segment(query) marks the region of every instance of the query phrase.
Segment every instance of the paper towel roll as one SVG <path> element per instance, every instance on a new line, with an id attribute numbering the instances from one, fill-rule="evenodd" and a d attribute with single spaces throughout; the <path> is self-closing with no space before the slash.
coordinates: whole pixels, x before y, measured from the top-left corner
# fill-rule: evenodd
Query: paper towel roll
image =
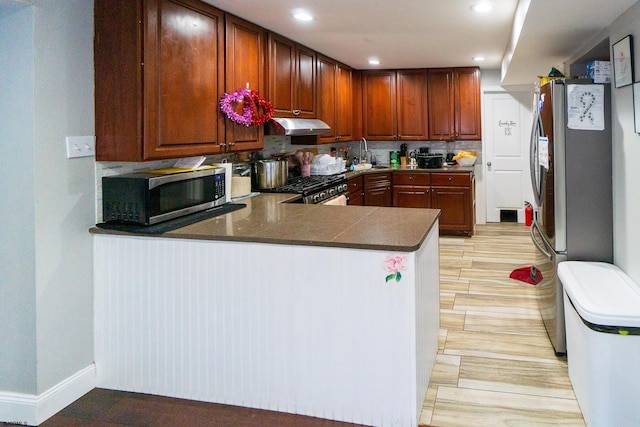
<path id="1" fill-rule="evenodd" d="M 225 202 L 231 202 L 231 193 L 232 171 L 232 163 L 224 163 L 215 163 L 212 165 L 219 167 L 225 168 Z"/>

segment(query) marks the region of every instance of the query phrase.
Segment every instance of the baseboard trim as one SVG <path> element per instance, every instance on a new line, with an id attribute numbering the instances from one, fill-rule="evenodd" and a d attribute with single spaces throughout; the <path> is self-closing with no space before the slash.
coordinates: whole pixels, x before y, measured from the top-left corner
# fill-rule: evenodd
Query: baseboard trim
<path id="1" fill-rule="evenodd" d="M 0 422 L 28 425 L 38 425 L 46 420 L 91 390 L 96 387 L 96 374 L 95 363 L 69 377 L 39 395 L 35 395 L 0 391 Z"/>

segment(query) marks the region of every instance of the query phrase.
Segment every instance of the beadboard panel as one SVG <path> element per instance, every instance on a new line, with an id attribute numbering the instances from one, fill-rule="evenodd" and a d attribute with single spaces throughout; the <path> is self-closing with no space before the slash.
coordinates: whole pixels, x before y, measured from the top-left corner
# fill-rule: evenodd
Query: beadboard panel
<path id="1" fill-rule="evenodd" d="M 407 268 L 400 281 L 386 281 L 385 260 L 390 253 L 350 249 L 95 235 L 95 344 L 97 384 L 101 387 L 281 411 L 371 425 L 416 425 L 435 358 L 439 325 L 437 233 L 432 233 L 417 253 L 405 253 Z"/>

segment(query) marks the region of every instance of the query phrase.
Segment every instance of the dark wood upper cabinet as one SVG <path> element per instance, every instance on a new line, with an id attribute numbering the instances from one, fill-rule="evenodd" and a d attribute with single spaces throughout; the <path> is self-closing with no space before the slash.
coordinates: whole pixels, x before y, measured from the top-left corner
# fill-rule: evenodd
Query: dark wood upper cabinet
<path id="1" fill-rule="evenodd" d="M 224 13 L 218 9 L 195 0 L 145 0 L 116 2 L 97 0 L 95 4 L 95 37 L 94 41 L 95 81 L 96 161 L 140 161 L 219 153 L 224 139 L 224 123 L 218 112 L 218 101 L 223 89 L 224 51 Z"/>
<path id="2" fill-rule="evenodd" d="M 267 74 L 268 86 L 267 97 L 274 106 L 274 116 L 279 117 L 316 118 L 316 55 L 314 51 L 276 34 L 268 33 L 268 49 Z"/>
<path id="3" fill-rule="evenodd" d="M 327 143 L 346 142 L 353 139 L 354 124 L 353 119 L 353 92 L 352 69 L 329 58 L 318 54 L 317 59 L 317 117 L 329 125 L 332 130 L 328 133 L 318 136 L 318 143 Z"/>
<path id="4" fill-rule="evenodd" d="M 428 70 L 428 88 L 429 140 L 481 140 L 480 85 L 480 70 L 474 66 L 466 68 L 456 68 L 432 69 Z"/>
<path id="5" fill-rule="evenodd" d="M 427 72 L 424 68 L 419 70 L 401 70 L 397 72 L 397 91 L 398 103 L 397 101 L 398 128 L 397 132 L 398 140 L 424 140 L 428 139 L 428 113 L 427 100 L 428 96 L 427 85 Z"/>
<path id="6" fill-rule="evenodd" d="M 466 140 L 481 140 L 481 112 L 480 89 L 480 70 L 477 68 L 454 68 L 454 74 L 455 114 L 456 123 L 457 139 Z"/>
<path id="7" fill-rule="evenodd" d="M 265 30 L 257 25 L 250 23 L 227 13 L 225 17 L 226 24 L 225 75 L 225 92 L 230 93 L 247 86 L 254 90 L 264 93 L 264 60 Z M 227 151 L 236 151 L 259 150 L 264 147 L 264 126 L 244 126 L 227 119 L 225 124 Z"/>
<path id="8" fill-rule="evenodd" d="M 410 70 L 363 72 L 363 133 L 365 138 L 375 140 L 428 140 L 427 101 L 427 72 L 424 68 L 418 70 Z"/>
<path id="9" fill-rule="evenodd" d="M 382 71 L 370 72 L 363 72 L 363 136 L 368 139 L 375 140 L 395 140 L 397 131 L 397 117 L 396 110 L 397 106 L 396 91 L 396 75 L 395 71 Z"/>

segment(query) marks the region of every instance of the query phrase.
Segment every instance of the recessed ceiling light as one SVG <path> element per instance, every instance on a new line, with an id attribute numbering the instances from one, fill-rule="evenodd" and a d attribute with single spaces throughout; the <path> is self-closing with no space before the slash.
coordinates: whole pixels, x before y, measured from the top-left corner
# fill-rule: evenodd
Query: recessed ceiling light
<path id="1" fill-rule="evenodd" d="M 298 10 L 293 12 L 293 17 L 298 20 L 303 21 L 311 21 L 313 20 L 313 16 L 309 13 L 305 11 L 301 10 Z"/>
<path id="2" fill-rule="evenodd" d="M 486 13 L 492 10 L 493 8 L 492 4 L 488 2 L 480 2 L 471 6 L 470 9 L 475 12 L 480 13 Z"/>
<path id="3" fill-rule="evenodd" d="M 379 60 L 375 58 L 372 58 L 368 60 L 368 63 L 371 65 L 379 65 L 380 63 L 380 61 Z"/>
<path id="4" fill-rule="evenodd" d="M 472 58 L 475 61 L 484 61 L 485 59 L 485 57 L 483 56 L 476 56 Z"/>

